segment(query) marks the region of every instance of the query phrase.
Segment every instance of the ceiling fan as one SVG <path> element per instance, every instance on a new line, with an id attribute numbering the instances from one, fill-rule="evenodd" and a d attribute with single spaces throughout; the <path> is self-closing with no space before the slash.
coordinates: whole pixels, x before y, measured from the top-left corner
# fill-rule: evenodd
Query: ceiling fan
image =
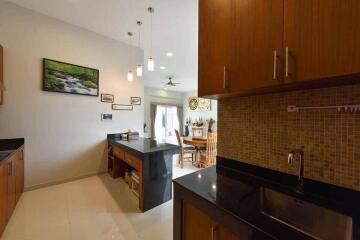
<path id="1" fill-rule="evenodd" d="M 172 81 L 174 77 L 173 76 L 169 76 L 166 78 L 170 81 L 166 82 L 163 82 L 164 85 L 169 86 L 175 87 L 176 86 L 182 83 L 172 82 L 174 81 Z"/>

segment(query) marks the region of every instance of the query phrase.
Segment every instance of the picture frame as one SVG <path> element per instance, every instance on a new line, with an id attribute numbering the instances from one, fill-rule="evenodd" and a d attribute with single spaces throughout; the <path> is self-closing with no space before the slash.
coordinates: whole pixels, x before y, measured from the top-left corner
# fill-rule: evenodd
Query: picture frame
<path id="1" fill-rule="evenodd" d="M 133 109 L 133 105 L 117 104 L 112 104 L 112 110 L 123 110 L 132 111 Z"/>
<path id="2" fill-rule="evenodd" d="M 211 101 L 210 99 L 206 99 L 197 97 L 190 97 L 188 100 L 188 107 L 190 111 L 202 112 L 206 112 L 211 111 Z"/>
<path id="3" fill-rule="evenodd" d="M 104 121 L 112 121 L 112 114 L 101 114 L 101 120 Z"/>
<path id="4" fill-rule="evenodd" d="M 99 70 L 91 68 L 68 63 L 50 59 L 44 58 L 43 61 L 43 91 L 64 93 L 82 95 L 99 97 Z"/>
<path id="5" fill-rule="evenodd" d="M 141 97 L 131 97 L 131 104 L 134 105 L 141 105 Z"/>
<path id="6" fill-rule="evenodd" d="M 112 103 L 114 103 L 114 95 L 112 94 L 106 94 L 102 93 L 101 96 L 101 102 Z"/>

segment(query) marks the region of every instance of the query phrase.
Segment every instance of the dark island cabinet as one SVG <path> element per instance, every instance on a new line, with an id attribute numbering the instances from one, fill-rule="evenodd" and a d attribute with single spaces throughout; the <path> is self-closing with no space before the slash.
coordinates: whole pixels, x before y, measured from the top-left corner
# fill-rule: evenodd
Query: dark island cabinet
<path id="1" fill-rule="evenodd" d="M 200 0 L 199 5 L 199 50 L 198 93 L 200 97 L 217 98 L 238 95 L 247 95 L 263 93 L 351 84 L 360 83 L 360 38 L 359 34 L 360 10 L 360 0 L 274 0 L 270 1 L 262 0 Z"/>

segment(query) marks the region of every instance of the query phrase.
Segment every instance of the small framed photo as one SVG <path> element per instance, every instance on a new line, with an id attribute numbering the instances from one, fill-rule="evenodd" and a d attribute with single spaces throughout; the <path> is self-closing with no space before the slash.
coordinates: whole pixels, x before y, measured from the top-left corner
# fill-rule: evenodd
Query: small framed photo
<path id="1" fill-rule="evenodd" d="M 101 94 L 101 102 L 114 103 L 114 95 L 110 94 Z"/>
<path id="2" fill-rule="evenodd" d="M 112 114 L 101 114 L 101 120 L 104 121 L 112 121 Z"/>
<path id="3" fill-rule="evenodd" d="M 141 105 L 141 98 L 139 97 L 131 97 L 131 104 L 134 105 Z"/>
<path id="4" fill-rule="evenodd" d="M 133 105 L 116 104 L 115 104 L 112 104 L 112 110 L 123 110 L 132 111 L 133 109 Z"/>

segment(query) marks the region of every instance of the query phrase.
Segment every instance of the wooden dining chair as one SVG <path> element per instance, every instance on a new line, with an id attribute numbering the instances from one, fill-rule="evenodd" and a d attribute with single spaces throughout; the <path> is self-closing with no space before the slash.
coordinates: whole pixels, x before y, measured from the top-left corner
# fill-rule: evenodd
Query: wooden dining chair
<path id="1" fill-rule="evenodd" d="M 179 163 L 181 168 L 183 168 L 183 165 L 185 161 L 194 162 L 195 160 L 196 149 L 192 146 L 185 146 L 182 141 L 181 137 L 177 129 L 175 132 L 179 146 L 180 146 Z M 187 160 L 190 159 L 192 160 Z"/>
<path id="2" fill-rule="evenodd" d="M 212 166 L 216 164 L 217 148 L 217 134 L 215 133 L 208 133 L 207 138 L 207 142 L 206 151 L 200 155 L 200 158 L 199 167 L 207 167 Z"/>

